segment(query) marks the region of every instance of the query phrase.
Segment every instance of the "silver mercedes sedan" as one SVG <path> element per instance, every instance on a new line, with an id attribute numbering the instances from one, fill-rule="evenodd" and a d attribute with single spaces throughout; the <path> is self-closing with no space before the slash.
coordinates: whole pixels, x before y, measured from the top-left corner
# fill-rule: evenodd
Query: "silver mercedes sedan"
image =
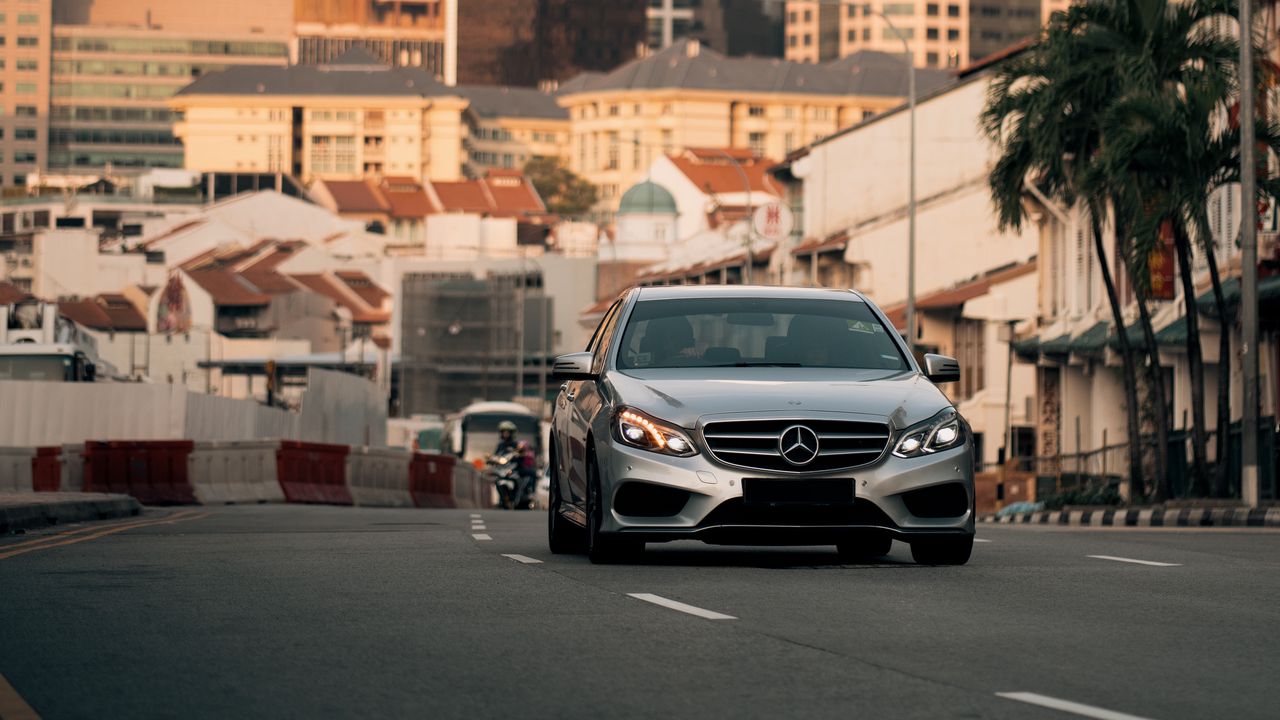
<path id="1" fill-rule="evenodd" d="M 909 542 L 916 563 L 965 564 L 970 556 L 975 532 L 972 440 L 969 426 L 935 384 L 959 380 L 959 365 L 951 358 L 925 354 L 921 368 L 879 308 L 855 291 L 731 286 L 678 286 L 627 290 L 607 312 L 585 351 L 557 357 L 553 371 L 565 381 L 555 404 L 550 452 L 549 541 L 553 553 L 586 552 L 594 563 L 626 560 L 652 542 L 692 539 L 721 545 L 835 545 L 843 559 L 860 562 L 888 554 L 893 539 Z"/>

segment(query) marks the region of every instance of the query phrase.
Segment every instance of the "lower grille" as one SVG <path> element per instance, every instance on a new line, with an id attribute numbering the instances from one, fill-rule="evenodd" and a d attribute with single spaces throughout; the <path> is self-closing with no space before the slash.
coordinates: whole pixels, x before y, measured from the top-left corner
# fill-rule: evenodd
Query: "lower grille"
<path id="1" fill-rule="evenodd" d="M 707 423 L 703 429 L 703 437 L 712 456 L 727 465 L 772 472 L 805 473 L 830 472 L 854 469 L 870 464 L 880 457 L 889 441 L 890 433 L 887 423 L 844 420 L 767 419 L 718 421 Z M 816 454 L 808 462 L 797 463 L 784 458 L 779 441 L 784 432 L 798 426 L 811 431 L 817 442 Z"/>
<path id="2" fill-rule="evenodd" d="M 892 520 L 871 501 L 859 498 L 849 505 L 785 506 L 762 506 L 745 503 L 741 498 L 733 498 L 725 501 L 718 506 L 700 523 L 698 527 L 735 526 L 863 526 L 890 528 L 896 527 Z"/>

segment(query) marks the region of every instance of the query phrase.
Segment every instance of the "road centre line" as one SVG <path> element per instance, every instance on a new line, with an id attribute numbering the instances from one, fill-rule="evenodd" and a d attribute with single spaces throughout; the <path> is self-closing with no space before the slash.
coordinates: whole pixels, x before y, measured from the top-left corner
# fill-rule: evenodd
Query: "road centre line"
<path id="1" fill-rule="evenodd" d="M 1017 701 L 1100 720 L 1149 720 L 1142 717 L 1064 700 L 1028 692 L 997 692 L 996 696 L 1007 699 Z"/>
<path id="2" fill-rule="evenodd" d="M 187 510 L 165 518 L 140 521 L 101 528 L 94 528 L 95 533 L 68 537 L 66 535 L 54 536 L 48 539 L 52 541 L 41 544 L 28 543 L 16 549 L 5 551 L 0 548 L 0 560 L 6 559 L 31 552 L 70 545 L 97 539 L 131 529 L 170 524 L 207 517 L 210 513 L 198 513 L 193 510 Z"/>
<path id="3" fill-rule="evenodd" d="M 473 513 L 471 515 L 470 513 L 470 518 L 474 519 L 478 519 L 482 517 L 481 514 Z"/>
<path id="4" fill-rule="evenodd" d="M 647 593 L 627 593 L 630 597 L 706 619 L 715 620 L 736 620 L 736 617 L 701 608 Z"/>
<path id="5" fill-rule="evenodd" d="M 544 561 L 518 554 L 503 554 L 503 556 L 521 563 L 524 564 L 542 564 Z"/>
<path id="6" fill-rule="evenodd" d="M 1158 567 L 1177 567 L 1182 565 L 1177 563 L 1168 563 L 1112 556 L 1104 555 L 1089 555 L 1086 557 L 1097 559 L 1130 563 Z"/>
<path id="7" fill-rule="evenodd" d="M 40 716 L 35 711 L 18 693 L 4 677 L 0 674 L 0 717 L 4 720 L 40 720 Z"/>
<path id="8" fill-rule="evenodd" d="M 487 541 L 492 540 L 491 536 L 487 534 L 481 533 L 473 533 L 473 539 L 480 541 Z"/>

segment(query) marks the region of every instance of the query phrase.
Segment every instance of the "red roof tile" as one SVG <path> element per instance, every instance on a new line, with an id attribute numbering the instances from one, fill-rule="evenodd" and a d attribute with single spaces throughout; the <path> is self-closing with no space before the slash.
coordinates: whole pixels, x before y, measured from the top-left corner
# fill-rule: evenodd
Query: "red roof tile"
<path id="1" fill-rule="evenodd" d="M 215 304 L 221 306 L 257 306 L 270 304 L 270 297 L 264 294 L 255 286 L 242 276 L 226 270 L 212 269 L 208 270 L 189 270 L 188 274 L 194 282 L 210 294 Z"/>
<path id="2" fill-rule="evenodd" d="M 390 215 L 395 218 L 421 218 L 436 211 L 435 206 L 422 188 L 419 186 L 411 190 L 395 190 L 384 187 L 383 194 L 390 206 Z"/>
<path id="3" fill-rule="evenodd" d="M 353 181 L 331 180 L 322 181 L 329 194 L 333 197 L 338 213 L 351 212 L 385 212 L 391 208 L 377 188 L 366 180 Z"/>
<path id="4" fill-rule="evenodd" d="M 58 302 L 58 310 L 61 315 L 84 327 L 95 330 L 108 331 L 112 329 L 111 321 L 104 310 L 91 299 Z"/>
<path id="5" fill-rule="evenodd" d="M 493 210 L 494 204 L 484 185 L 477 181 L 455 181 L 453 182 L 433 182 L 432 187 L 442 206 L 443 212 L 465 212 L 487 214 Z"/>
<path id="6" fill-rule="evenodd" d="M 290 277 L 310 290 L 326 297 L 350 311 L 355 322 L 379 324 L 387 322 L 390 318 L 390 312 L 384 311 L 377 307 L 369 307 L 354 290 L 346 286 L 344 282 L 327 275 L 317 274 L 297 274 Z"/>
<path id="7" fill-rule="evenodd" d="M 148 328 L 146 318 L 130 300 L 121 294 L 104 294 L 97 297 L 97 302 L 111 322 L 112 327 L 116 330 L 131 331 L 144 331 Z"/>
<path id="8" fill-rule="evenodd" d="M 842 251 L 847 247 L 848 241 L 848 236 L 844 233 L 839 233 L 824 240 L 813 238 L 806 240 L 791 250 L 792 255 L 800 255 L 804 254 L 828 252 L 838 250 Z"/>
<path id="9" fill-rule="evenodd" d="M 960 306 L 969 300 L 985 295 L 992 286 L 1035 272 L 1038 262 L 1034 259 L 1027 262 L 989 272 L 982 277 L 942 290 L 932 292 L 917 298 L 916 307 L 921 310 L 934 309 L 942 309 Z M 897 328 L 905 328 L 906 303 L 902 302 L 882 309 Z"/>
<path id="10" fill-rule="evenodd" d="M 712 194 L 743 193 L 748 185 L 751 191 L 779 195 L 779 191 L 768 172 L 774 161 L 758 157 L 745 150 L 730 148 L 723 149 L 732 157 L 736 164 L 723 156 L 720 150 L 704 148 L 691 148 L 680 154 L 669 156 L 670 161 L 699 189 Z M 745 173 L 747 182 L 742 181 Z"/>
<path id="11" fill-rule="evenodd" d="M 0 305 L 6 305 L 13 304 L 24 301 L 31 297 L 30 294 L 17 288 L 16 286 L 6 282 L 0 282 Z"/>
<path id="12" fill-rule="evenodd" d="M 391 298 L 391 294 L 378 285 L 364 273 L 359 271 L 339 270 L 334 273 L 342 281 L 371 308 L 380 309 L 386 299 Z"/>
<path id="13" fill-rule="evenodd" d="M 491 171 L 484 181 L 495 203 L 494 214 L 503 215 L 514 215 L 532 213 L 546 213 L 546 207 L 533 185 L 520 172 L 506 171 Z"/>

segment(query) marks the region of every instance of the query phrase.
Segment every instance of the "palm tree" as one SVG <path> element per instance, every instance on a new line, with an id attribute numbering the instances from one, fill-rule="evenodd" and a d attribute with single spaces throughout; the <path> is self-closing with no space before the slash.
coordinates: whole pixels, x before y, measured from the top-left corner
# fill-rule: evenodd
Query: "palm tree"
<path id="1" fill-rule="evenodd" d="M 1093 51 L 1077 41 L 1080 12 L 1054 15 L 1039 43 L 1001 67 L 992 82 L 981 119 L 984 132 L 1002 151 L 987 178 L 1001 229 L 1020 227 L 1026 216 L 1022 201 L 1028 181 L 1035 182 L 1043 193 L 1069 207 L 1081 201 L 1088 207 L 1092 239 L 1120 347 L 1126 396 L 1127 431 L 1131 450 L 1129 454 L 1130 496 L 1135 500 L 1146 494 L 1142 465 L 1136 359 L 1125 325 L 1120 301 L 1107 259 L 1102 219 L 1107 216 L 1112 190 L 1107 184 L 1108 176 L 1092 166 L 1102 147 L 1101 112 L 1115 92 L 1117 77 L 1098 62 Z M 1163 459 L 1157 452 L 1157 477 L 1164 476 Z"/>

